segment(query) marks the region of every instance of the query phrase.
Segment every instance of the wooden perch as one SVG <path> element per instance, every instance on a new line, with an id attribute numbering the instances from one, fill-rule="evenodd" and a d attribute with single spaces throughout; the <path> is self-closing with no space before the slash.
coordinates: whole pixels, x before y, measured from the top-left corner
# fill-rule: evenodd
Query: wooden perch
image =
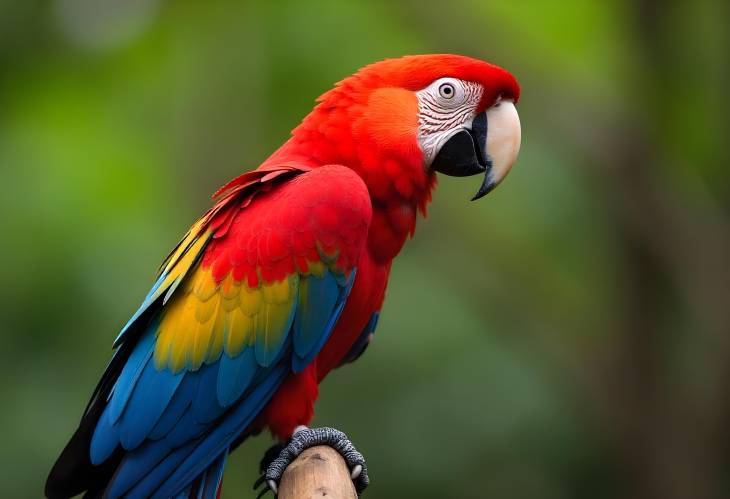
<path id="1" fill-rule="evenodd" d="M 329 499 L 357 499 L 357 495 L 346 464 L 344 460 L 337 451 L 327 446 L 315 446 L 304 451 L 288 466 L 283 475 L 279 485 L 278 495 L 279 499 L 307 499 L 325 497 Z"/>

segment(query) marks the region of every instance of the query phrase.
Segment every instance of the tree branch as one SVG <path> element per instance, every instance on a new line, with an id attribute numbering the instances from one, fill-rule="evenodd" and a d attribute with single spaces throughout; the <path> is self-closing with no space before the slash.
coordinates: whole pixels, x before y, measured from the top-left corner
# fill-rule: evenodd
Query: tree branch
<path id="1" fill-rule="evenodd" d="M 345 461 L 339 453 L 330 447 L 326 446 L 317 446 L 308 449 L 301 453 L 297 459 L 288 466 L 282 477 L 278 493 L 279 499 L 311 499 L 325 496 L 329 499 L 357 499 L 356 491 Z"/>

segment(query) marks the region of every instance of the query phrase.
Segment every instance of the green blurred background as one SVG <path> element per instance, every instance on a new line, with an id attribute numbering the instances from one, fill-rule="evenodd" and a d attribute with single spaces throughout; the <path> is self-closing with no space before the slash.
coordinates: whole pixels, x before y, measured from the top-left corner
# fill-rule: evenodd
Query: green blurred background
<path id="1" fill-rule="evenodd" d="M 88 397 L 109 356 L 111 341 L 146 293 L 158 263 L 193 220 L 209 206 L 209 194 L 234 175 L 254 167 L 276 148 L 330 85 L 371 61 L 410 53 L 455 52 L 487 59 L 511 70 L 522 83 L 523 152 L 504 185 L 480 203 L 467 202 L 479 181 L 442 178 L 429 213 L 396 262 L 375 343 L 357 364 L 335 372 L 323 385 L 315 423 L 345 429 L 368 459 L 373 483 L 365 497 L 704 499 L 730 496 L 730 163 L 729 159 L 730 5 L 724 1 L 535 1 L 274 2 L 115 0 L 0 1 L 0 299 L 1 329 L 0 496 L 39 498 L 48 469 L 75 426 Z M 264 435 L 239 450 L 228 464 L 223 497 L 250 497 L 258 460 L 271 440 Z"/>

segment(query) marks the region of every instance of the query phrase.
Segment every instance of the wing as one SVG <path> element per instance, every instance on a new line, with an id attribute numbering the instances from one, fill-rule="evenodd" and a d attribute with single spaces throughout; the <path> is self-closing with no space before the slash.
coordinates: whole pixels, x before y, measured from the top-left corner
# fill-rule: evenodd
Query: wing
<path id="1" fill-rule="evenodd" d="M 123 330 L 115 344 L 119 346 L 111 365 L 128 349 L 116 377 L 101 381 L 97 397 L 107 399 L 90 442 L 91 464 L 99 465 L 123 453 L 106 490 L 106 496 L 171 497 L 200 476 L 214 461 L 224 459 L 230 445 L 256 417 L 288 374 L 305 368 L 324 345 L 344 305 L 355 276 L 357 259 L 365 243 L 372 210 L 367 190 L 360 178 L 346 167 L 329 166 L 303 173 L 288 170 L 264 180 L 259 177 L 256 189 L 242 188 L 228 198 L 228 205 L 198 222 L 163 264 L 159 277 L 142 306 Z"/>

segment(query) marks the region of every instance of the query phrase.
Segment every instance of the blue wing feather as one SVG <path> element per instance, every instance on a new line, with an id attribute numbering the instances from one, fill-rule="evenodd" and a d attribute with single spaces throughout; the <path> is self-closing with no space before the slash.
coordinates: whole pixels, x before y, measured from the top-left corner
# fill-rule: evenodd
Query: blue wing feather
<path id="1" fill-rule="evenodd" d="M 157 440 L 166 436 L 173 428 L 190 406 L 192 401 L 195 397 L 198 390 L 200 376 L 186 375 L 181 383 L 172 399 L 149 436 L 152 440 Z"/>
<path id="2" fill-rule="evenodd" d="M 300 283 L 299 304 L 293 327 L 293 342 L 296 355 L 303 358 L 307 356 L 314 347 L 318 339 L 322 336 L 322 332 L 328 323 L 339 298 L 341 288 L 332 274 L 328 270 L 323 277 L 318 277 L 313 275 L 301 278 Z"/>
<path id="3" fill-rule="evenodd" d="M 227 407 L 236 401 L 248 387 L 257 371 L 259 366 L 256 361 L 254 350 L 250 348 L 246 348 L 239 356 L 232 358 L 227 355 L 223 355 L 221 359 L 215 393 L 217 394 L 218 401 L 222 406 Z"/>
<path id="4" fill-rule="evenodd" d="M 168 369 L 158 370 L 154 367 L 154 362 L 150 359 L 145 367 L 141 376 L 127 404 L 125 411 L 119 421 L 120 427 L 120 440 L 123 447 L 128 450 L 133 449 L 142 443 L 152 430 L 168 405 L 176 390 L 185 375 L 184 371 L 174 374 Z"/>
<path id="5" fill-rule="evenodd" d="M 96 429 L 92 437 L 90 449 L 90 459 L 93 464 L 97 465 L 103 463 L 113 452 L 119 444 L 119 426 L 111 422 L 109 406 L 107 406 L 98 421 Z"/>
<path id="6" fill-rule="evenodd" d="M 122 329 L 115 340 L 112 346 L 117 347 L 125 336 L 128 330 L 133 326 L 143 313 L 149 309 L 152 304 L 156 301 L 159 296 L 160 287 L 167 276 L 167 274 L 162 274 L 157 279 L 140 306 L 135 312 Z"/>
<path id="7" fill-rule="evenodd" d="M 109 416 L 112 423 L 116 422 L 120 417 L 133 390 L 145 366 L 152 355 L 155 343 L 155 338 L 154 334 L 146 334 L 141 338 L 139 343 L 132 352 L 113 388 L 109 405 Z"/>
<path id="8" fill-rule="evenodd" d="M 164 437 L 165 444 L 171 447 L 176 447 L 183 444 L 189 440 L 200 436 L 211 425 L 208 423 L 202 423 L 195 420 L 192 410 L 188 410 L 181 418 L 169 433 Z"/>
<path id="9" fill-rule="evenodd" d="M 197 478 L 202 478 L 199 493 L 207 499 L 217 489 L 224 464 L 220 458 L 227 453 L 230 445 L 255 418 L 274 394 L 289 372 L 303 370 L 317 354 L 328 338 L 343 308 L 354 281 L 355 269 L 347 277 L 327 271 L 322 278 L 312 276 L 300 279 L 300 286 L 307 285 L 307 304 L 302 304 L 298 297 L 285 325 L 289 334 L 281 334 L 278 343 L 245 348 L 237 357 L 230 357 L 225 353 L 215 362 L 201 366 L 197 371 L 183 370 L 174 375 L 169 369 L 157 370 L 152 359 L 158 321 L 153 321 L 135 348 L 114 387 L 110 402 L 97 426 L 92 444 L 92 455 L 100 462 L 107 458 L 120 443 L 127 452 L 108 488 L 109 498 L 124 495 L 132 497 L 171 497 L 181 492 Z M 259 355 L 266 346 L 265 355 Z"/>
<path id="10" fill-rule="evenodd" d="M 299 320 L 299 312 L 294 322 L 293 339 L 296 353 L 292 357 L 292 371 L 301 372 L 316 356 L 329 337 L 343 309 L 355 279 L 356 269 L 353 269 L 348 279 L 344 279 L 340 276 L 327 272 L 323 278 L 309 283 L 309 291 L 315 290 L 309 297 L 309 303 L 305 306 L 301 306 L 302 314 L 306 319 Z M 312 314 L 309 310 L 317 310 L 317 314 Z M 318 312 L 326 309 L 326 313 Z M 297 342 L 300 344 L 297 352 Z"/>
<path id="11" fill-rule="evenodd" d="M 220 361 L 213 364 L 203 365 L 195 375 L 200 378 L 199 385 L 195 399 L 192 402 L 192 415 L 195 422 L 200 423 L 208 423 L 214 420 L 223 413 L 224 407 L 218 403 L 215 389 L 219 375 L 219 367 L 221 363 Z"/>

